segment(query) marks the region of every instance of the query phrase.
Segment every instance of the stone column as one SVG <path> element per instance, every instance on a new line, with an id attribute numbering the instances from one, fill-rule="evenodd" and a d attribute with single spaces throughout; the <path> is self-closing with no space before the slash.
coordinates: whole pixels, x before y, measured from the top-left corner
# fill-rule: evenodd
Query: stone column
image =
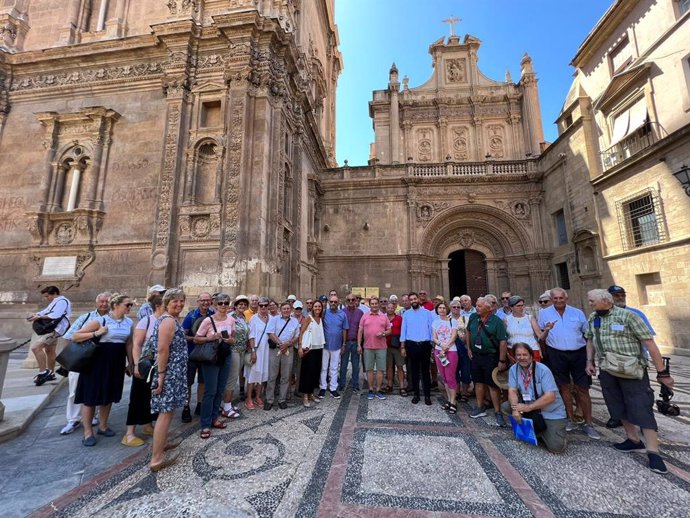
<path id="1" fill-rule="evenodd" d="M 529 199 L 530 210 L 530 214 L 534 230 L 535 248 L 540 251 L 545 249 L 544 238 L 542 227 L 541 206 L 542 196 Z"/>
<path id="2" fill-rule="evenodd" d="M 449 259 L 445 258 L 439 260 L 440 266 L 440 273 L 441 277 L 440 281 L 442 288 L 442 293 L 448 302 L 449 301 L 448 297 L 450 296 L 449 277 Z"/>
<path id="3" fill-rule="evenodd" d="M 412 123 L 409 121 L 404 121 L 402 124 L 404 132 L 404 162 L 406 163 L 408 162 L 408 158 L 413 156 L 412 141 L 412 135 L 411 131 L 412 127 Z"/>
<path id="4" fill-rule="evenodd" d="M 0 398 L 1 398 L 8 364 L 10 351 L 16 347 L 16 341 L 5 336 L 0 333 Z M 5 406 L 0 399 L 0 421 L 4 419 Z"/>
<path id="5" fill-rule="evenodd" d="M 438 151 L 438 162 L 445 162 L 447 153 L 449 155 L 447 148 L 447 119 L 443 117 L 438 119 L 437 125 L 439 128 L 439 142 L 437 147 Z"/>

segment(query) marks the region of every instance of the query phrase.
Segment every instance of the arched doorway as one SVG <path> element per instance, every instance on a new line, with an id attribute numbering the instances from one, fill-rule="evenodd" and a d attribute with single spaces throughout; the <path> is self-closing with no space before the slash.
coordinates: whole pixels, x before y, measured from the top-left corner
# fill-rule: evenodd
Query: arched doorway
<path id="1" fill-rule="evenodd" d="M 448 255 L 448 276 L 449 294 L 451 298 L 457 296 L 464 294 L 469 294 L 473 301 L 478 297 L 487 293 L 488 289 L 487 277 L 486 256 L 479 251 L 465 249 L 467 250 L 456 250 Z"/>

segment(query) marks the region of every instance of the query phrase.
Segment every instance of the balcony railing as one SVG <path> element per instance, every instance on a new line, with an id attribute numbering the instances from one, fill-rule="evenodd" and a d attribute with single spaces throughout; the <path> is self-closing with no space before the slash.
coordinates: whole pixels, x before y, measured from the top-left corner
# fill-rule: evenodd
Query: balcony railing
<path id="1" fill-rule="evenodd" d="M 500 174 L 507 175 L 518 175 L 527 174 L 536 170 L 534 161 L 530 160 L 524 160 L 522 161 L 492 161 L 468 163 L 449 162 L 444 164 L 414 165 L 408 165 L 408 175 L 415 177 L 446 177 L 469 176 L 479 176 Z"/>
<path id="2" fill-rule="evenodd" d="M 536 160 L 532 159 L 509 161 L 489 160 L 482 162 L 450 162 L 421 164 L 417 163 L 397 164 L 380 164 L 375 163 L 368 166 L 344 167 L 330 170 L 321 177 L 326 180 L 345 179 L 392 178 L 412 177 L 417 178 L 429 178 L 468 177 L 504 175 L 523 175 L 537 172 Z"/>
<path id="3" fill-rule="evenodd" d="M 630 158 L 639 152 L 653 145 L 657 140 L 655 133 L 651 128 L 651 122 L 647 124 L 611 147 L 601 153 L 603 169 L 605 171 L 612 168 Z"/>

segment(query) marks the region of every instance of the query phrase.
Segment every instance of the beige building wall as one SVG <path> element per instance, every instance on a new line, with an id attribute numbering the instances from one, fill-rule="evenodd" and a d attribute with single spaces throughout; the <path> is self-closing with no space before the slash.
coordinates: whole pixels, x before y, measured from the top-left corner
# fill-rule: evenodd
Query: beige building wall
<path id="1" fill-rule="evenodd" d="M 657 341 L 665 351 L 686 352 L 690 349 L 690 336 L 681 323 L 690 317 L 690 299 L 682 288 L 689 283 L 687 258 L 690 254 L 690 200 L 673 174 L 690 164 L 690 104 L 687 99 L 690 88 L 690 12 L 682 13 L 676 1 L 621 0 L 614 2 L 578 50 L 573 61 L 576 77 L 558 121 L 560 136 L 541 158 L 544 165 L 562 155 L 564 162 L 557 175 L 545 175 L 544 190 L 558 192 L 559 182 L 574 182 L 580 186 L 569 200 L 571 207 L 588 207 L 595 220 L 582 220 L 591 232 L 598 232 L 595 241 L 602 257 L 597 262 L 599 275 L 591 279 L 601 287 L 614 283 L 626 288 L 628 305 L 645 311 L 657 333 Z M 577 255 L 577 242 L 563 246 L 563 252 Z M 576 230 L 578 218 L 571 210 L 567 221 Z M 560 249 L 556 249 L 554 260 L 558 260 Z"/>

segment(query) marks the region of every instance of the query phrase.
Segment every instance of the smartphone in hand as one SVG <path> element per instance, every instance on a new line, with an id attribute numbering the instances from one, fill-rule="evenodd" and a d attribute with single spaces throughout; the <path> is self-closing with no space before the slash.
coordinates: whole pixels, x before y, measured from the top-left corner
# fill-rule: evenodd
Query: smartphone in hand
<path id="1" fill-rule="evenodd" d="M 225 339 L 229 338 L 229 334 L 227 330 L 222 330 L 221 333 L 222 338 Z"/>

